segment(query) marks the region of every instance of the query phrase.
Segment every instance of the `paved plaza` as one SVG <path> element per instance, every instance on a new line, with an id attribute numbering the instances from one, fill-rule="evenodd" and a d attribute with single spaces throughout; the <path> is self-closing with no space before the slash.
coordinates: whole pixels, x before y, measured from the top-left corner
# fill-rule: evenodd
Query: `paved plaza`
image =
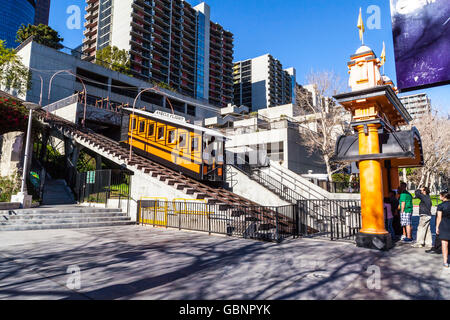
<path id="1" fill-rule="evenodd" d="M 259 300 L 342 299 L 450 299 L 450 273 L 441 268 L 441 256 L 425 254 L 423 249 L 414 249 L 410 245 L 400 244 L 388 253 L 356 248 L 354 244 L 310 239 L 289 239 L 281 244 L 269 243 L 189 232 L 138 226 L 117 227 L 70 230 L 0 232 L 0 299 L 204 299 L 255 299 Z"/>

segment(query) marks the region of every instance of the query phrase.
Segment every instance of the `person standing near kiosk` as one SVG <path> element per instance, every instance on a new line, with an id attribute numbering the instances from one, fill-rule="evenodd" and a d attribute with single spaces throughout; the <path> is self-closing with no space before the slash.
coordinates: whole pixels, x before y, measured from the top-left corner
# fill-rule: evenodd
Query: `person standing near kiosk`
<path id="1" fill-rule="evenodd" d="M 413 198 L 411 194 L 407 190 L 407 184 L 404 182 L 402 182 L 399 189 L 400 196 L 399 201 L 399 207 L 401 219 L 401 225 L 403 228 L 403 235 L 402 240 L 409 243 L 413 241 L 412 236 L 412 225 L 413 203 Z"/>
<path id="2" fill-rule="evenodd" d="M 432 217 L 431 212 L 432 204 L 430 196 L 430 190 L 426 187 L 422 186 L 418 191 L 417 189 L 414 196 L 420 200 L 419 211 L 420 219 L 417 232 L 417 240 L 413 247 L 417 248 L 421 248 L 425 246 L 429 249 L 432 247 L 431 220 Z"/>

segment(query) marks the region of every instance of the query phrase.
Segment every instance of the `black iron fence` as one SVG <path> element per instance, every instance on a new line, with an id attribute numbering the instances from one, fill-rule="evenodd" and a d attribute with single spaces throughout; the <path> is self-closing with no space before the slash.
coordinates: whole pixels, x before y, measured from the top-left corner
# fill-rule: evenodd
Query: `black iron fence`
<path id="1" fill-rule="evenodd" d="M 277 207 L 255 206 L 236 206 L 216 204 L 209 204 L 200 200 L 177 199 L 171 202 L 160 198 L 142 198 L 138 203 L 138 222 L 143 225 L 151 225 L 156 227 L 175 228 L 182 230 L 190 230 L 260 240 L 280 242 L 286 238 L 309 237 L 320 237 L 332 240 L 354 240 L 361 227 L 360 202 L 351 200 L 301 200 L 295 205 Z"/>
<path id="2" fill-rule="evenodd" d="M 289 237 L 297 237 L 299 234 L 298 211 L 296 206 L 291 205 L 282 207 L 242 206 L 235 206 L 215 204 L 210 204 L 193 200 L 189 200 L 167 201 L 155 199 L 144 199 L 138 201 L 138 220 L 140 224 L 171 228 L 205 232 L 245 238 L 279 242 Z"/>
<path id="3" fill-rule="evenodd" d="M 361 205 L 359 200 L 299 200 L 298 206 L 300 225 L 300 235 L 305 236 L 324 237 L 333 240 L 354 240 L 361 227 Z"/>
<path id="4" fill-rule="evenodd" d="M 108 170 L 101 170 L 78 173 L 79 172 L 71 172 L 70 175 L 74 193 L 78 202 L 83 203 L 91 203 L 104 204 L 106 205 L 109 200 L 117 200 L 120 208 L 124 200 L 126 200 L 127 212 L 129 212 L 131 174 L 127 171 L 119 169 L 110 169 Z"/>

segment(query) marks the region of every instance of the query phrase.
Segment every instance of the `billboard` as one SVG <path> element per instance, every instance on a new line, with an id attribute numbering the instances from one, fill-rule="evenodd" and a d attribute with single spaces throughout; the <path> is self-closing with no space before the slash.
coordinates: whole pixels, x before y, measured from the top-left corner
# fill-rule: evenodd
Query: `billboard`
<path id="1" fill-rule="evenodd" d="M 401 92 L 409 91 L 446 84 L 450 83 L 450 0 L 390 0 L 392 20 L 393 35 L 398 87 Z"/>

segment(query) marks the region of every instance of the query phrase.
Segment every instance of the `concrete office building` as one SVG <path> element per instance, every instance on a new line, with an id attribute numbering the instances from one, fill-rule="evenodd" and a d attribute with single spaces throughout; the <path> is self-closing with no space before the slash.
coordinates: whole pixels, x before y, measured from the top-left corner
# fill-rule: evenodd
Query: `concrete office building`
<path id="1" fill-rule="evenodd" d="M 207 4 L 202 3 L 194 7 L 182 0 L 86 0 L 87 4 L 83 48 L 84 58 L 88 61 L 94 61 L 97 51 L 107 46 L 116 46 L 129 52 L 131 59 L 131 70 L 134 77 L 149 81 L 163 82 L 168 84 L 179 92 L 197 99 L 202 99 L 212 104 L 223 107 L 232 101 L 233 34 L 210 20 L 210 9 Z"/>
<path id="2" fill-rule="evenodd" d="M 22 24 L 26 25 L 34 23 L 35 15 L 36 4 L 35 0 L 17 0 L 13 1 L 10 0 L 6 1 L 2 1 L 0 7 L 0 40 L 6 41 L 6 48 L 13 48 L 17 47 L 16 36 L 18 30 Z"/>
<path id="3" fill-rule="evenodd" d="M 37 25 L 41 24 L 48 25 L 49 21 L 50 4 L 50 0 L 36 0 L 36 8 L 34 24 Z"/>
<path id="4" fill-rule="evenodd" d="M 220 117 L 205 119 L 205 126 L 220 131 L 227 136 L 226 151 L 232 153 L 244 155 L 246 163 L 263 165 L 268 160 L 277 162 L 283 167 L 298 174 L 305 174 L 310 173 L 321 174 L 326 173 L 326 168 L 318 152 L 309 153 L 305 144 L 307 137 L 304 133 L 315 120 L 314 115 L 303 116 L 298 113 L 298 109 L 292 104 L 258 110 L 258 114 L 236 114 L 243 111 L 231 106 L 222 110 Z"/>
<path id="5" fill-rule="evenodd" d="M 44 106 L 62 100 L 84 90 L 81 81 L 85 84 L 87 93 L 87 104 L 95 106 L 96 101 L 108 98 L 110 105 L 118 106 L 124 104 L 132 105 L 138 93 L 143 89 L 151 87 L 148 82 L 128 76 L 80 59 L 75 56 L 44 46 L 33 41 L 27 40 L 18 49 L 18 54 L 22 59 L 25 66 L 34 70 L 43 70 L 32 72 L 32 86 L 26 94 L 18 97 L 24 100 L 38 103 L 41 95 L 41 76 L 43 80 L 42 94 Z M 136 108 L 145 108 L 150 111 L 160 110 L 171 113 L 170 103 L 175 113 L 184 117 L 188 120 L 195 121 L 220 114 L 219 108 L 201 101 L 163 89 L 158 88 L 164 95 L 153 91 L 143 92 L 137 102 Z M 62 72 L 55 75 L 55 70 L 68 70 L 72 73 Z M 50 81 L 53 76 L 50 94 L 50 99 L 48 99 Z M 168 100 L 163 96 L 169 96 Z"/>
<path id="6" fill-rule="evenodd" d="M 404 106 L 412 117 L 414 121 L 415 120 L 431 112 L 431 101 L 428 97 L 426 93 L 417 94 L 400 97 L 400 99 Z"/>
<path id="7" fill-rule="evenodd" d="M 235 62 L 233 69 L 234 91 L 234 104 L 248 106 L 252 111 L 256 111 L 260 109 L 289 104 L 295 101 L 296 72 L 294 68 L 284 69 L 280 61 L 273 58 L 269 53 L 259 57 L 243 61 Z"/>

